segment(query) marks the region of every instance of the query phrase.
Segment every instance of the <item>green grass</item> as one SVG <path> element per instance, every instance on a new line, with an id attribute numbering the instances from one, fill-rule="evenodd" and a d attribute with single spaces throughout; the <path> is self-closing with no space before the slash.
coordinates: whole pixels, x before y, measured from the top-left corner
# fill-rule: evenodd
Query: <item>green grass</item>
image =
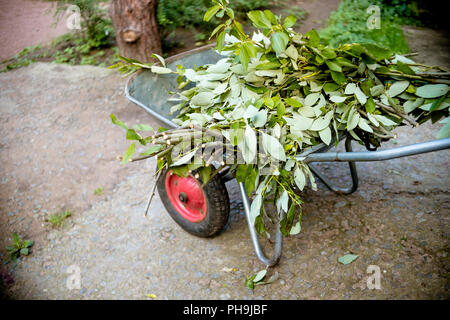
<path id="1" fill-rule="evenodd" d="M 18 234 L 14 233 L 12 233 L 12 235 L 13 243 L 9 245 L 5 246 L 10 259 L 10 261 L 14 261 L 22 255 L 23 256 L 28 256 L 31 251 L 31 247 L 33 246 L 34 242 L 35 241 L 29 240 L 22 240 L 22 239 Z"/>
<path id="2" fill-rule="evenodd" d="M 392 8 L 385 4 L 380 0 L 343 0 L 336 11 L 331 14 L 328 21 L 328 26 L 320 31 L 321 38 L 326 43 L 335 47 L 343 43 L 372 43 L 383 47 L 388 48 L 397 53 L 405 53 L 409 52 L 409 48 L 402 31 L 400 24 L 410 20 L 403 19 L 396 15 L 390 14 Z M 368 29 L 367 22 L 372 13 L 366 11 L 370 5 L 378 5 L 381 10 L 381 29 Z"/>
<path id="3" fill-rule="evenodd" d="M 66 219 L 72 215 L 72 213 L 70 210 L 66 210 L 59 213 L 57 213 L 50 215 L 47 219 L 47 221 L 52 227 L 57 228 L 63 226 Z"/>
<path id="4" fill-rule="evenodd" d="M 102 187 L 98 187 L 100 188 L 96 188 L 94 191 L 94 195 L 98 195 L 99 196 L 104 194 L 104 188 Z"/>

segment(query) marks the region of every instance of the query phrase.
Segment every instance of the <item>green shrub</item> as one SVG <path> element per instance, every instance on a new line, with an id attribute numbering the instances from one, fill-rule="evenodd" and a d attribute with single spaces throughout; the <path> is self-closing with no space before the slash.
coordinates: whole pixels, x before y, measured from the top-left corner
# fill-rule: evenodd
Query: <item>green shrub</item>
<path id="1" fill-rule="evenodd" d="M 66 210 L 61 212 L 53 214 L 52 214 L 46 218 L 47 221 L 51 226 L 55 228 L 63 226 L 66 219 L 70 217 L 72 214 L 73 213 L 69 210 Z"/>
<path id="2" fill-rule="evenodd" d="M 98 0 L 59 0 L 56 7 L 56 11 L 55 15 L 58 21 L 70 5 L 75 5 L 80 8 L 81 22 L 80 21 L 81 29 L 81 36 L 90 48 L 98 48 L 111 45 L 112 43 L 114 32 L 111 21 L 105 9 L 100 5 L 106 1 Z"/>
<path id="3" fill-rule="evenodd" d="M 14 261 L 22 255 L 26 256 L 29 255 L 32 245 L 33 247 L 34 241 L 30 240 L 22 240 L 22 238 L 18 235 L 16 233 L 12 233 L 13 244 L 5 246 L 11 261 Z"/>
<path id="4" fill-rule="evenodd" d="M 203 22 L 203 17 L 206 11 L 211 5 L 211 0 L 186 0 L 182 1 L 176 0 L 159 0 L 157 10 L 157 18 L 160 25 L 172 30 L 178 27 L 195 27 L 200 26 L 207 29 L 218 23 L 218 20 L 213 19 L 207 23 Z M 241 17 L 245 16 L 245 12 L 258 8 L 266 8 L 270 5 L 276 4 L 282 1 L 266 0 L 231 0 L 229 6 L 235 11 L 236 15 Z"/>
<path id="5" fill-rule="evenodd" d="M 328 26 L 320 31 L 321 38 L 327 43 L 335 47 L 343 43 L 371 43 L 388 48 L 397 53 L 405 53 L 410 51 L 403 34 L 402 30 L 399 24 L 401 20 L 398 18 L 398 14 L 394 16 L 395 9 L 386 5 L 380 0 L 343 0 L 340 4 L 337 10 L 330 15 Z M 369 29 L 367 26 L 367 20 L 372 15 L 365 10 L 371 5 L 377 5 L 380 7 L 381 21 L 381 29 Z"/>

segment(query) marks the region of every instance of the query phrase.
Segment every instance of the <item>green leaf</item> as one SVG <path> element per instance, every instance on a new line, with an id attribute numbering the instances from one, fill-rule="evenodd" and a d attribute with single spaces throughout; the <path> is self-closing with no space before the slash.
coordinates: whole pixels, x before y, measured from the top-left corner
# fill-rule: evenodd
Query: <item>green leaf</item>
<path id="1" fill-rule="evenodd" d="M 211 92 L 200 92 L 191 99 L 191 103 L 195 105 L 201 106 L 205 106 L 210 105 L 213 103 L 213 99 L 215 98 L 215 94 Z"/>
<path id="2" fill-rule="evenodd" d="M 210 39 L 217 33 L 225 27 L 225 24 L 221 24 L 217 26 L 212 32 L 209 38 Z"/>
<path id="3" fill-rule="evenodd" d="M 353 254 L 346 254 L 346 255 L 339 257 L 338 260 L 341 264 L 347 265 L 351 263 L 358 258 L 358 256 Z"/>
<path id="4" fill-rule="evenodd" d="M 257 168 L 253 168 L 252 166 L 249 166 L 246 177 L 245 178 L 245 186 L 248 194 L 250 197 L 251 192 L 256 188 L 255 184 L 258 178 L 258 172 Z"/>
<path id="5" fill-rule="evenodd" d="M 183 165 L 189 163 L 194 156 L 197 151 L 197 149 L 195 149 L 191 151 L 184 155 L 173 163 L 172 166 L 178 166 Z"/>
<path id="6" fill-rule="evenodd" d="M 308 107 L 312 106 L 316 103 L 320 96 L 320 92 L 314 92 L 316 93 L 311 93 L 305 97 L 304 101 L 304 105 Z"/>
<path id="7" fill-rule="evenodd" d="M 19 235 L 15 233 L 12 233 L 12 237 L 14 244 L 16 247 L 20 247 L 21 241 L 21 239 Z"/>
<path id="8" fill-rule="evenodd" d="M 368 122 L 364 118 L 360 117 L 358 124 L 359 128 L 360 128 L 365 131 L 372 133 L 373 131 L 374 130 L 370 127 Z"/>
<path id="9" fill-rule="evenodd" d="M 371 88 L 370 89 L 370 94 L 374 97 L 381 95 L 384 91 L 384 86 L 380 84 L 381 85 L 377 85 Z"/>
<path id="10" fill-rule="evenodd" d="M 416 93 L 417 96 L 424 98 L 436 98 L 446 94 L 448 91 L 448 85 L 444 84 L 428 84 L 430 85 L 425 85 L 417 88 Z"/>
<path id="11" fill-rule="evenodd" d="M 390 50 L 371 43 L 363 43 L 365 44 L 361 44 L 364 54 L 365 53 L 370 57 L 378 61 L 381 60 L 390 58 L 392 56 L 392 52 Z"/>
<path id="12" fill-rule="evenodd" d="M 285 50 L 289 41 L 289 37 L 283 32 L 277 32 L 272 35 L 271 39 L 271 44 L 273 49 L 277 55 L 284 53 Z"/>
<path id="13" fill-rule="evenodd" d="M 32 240 L 25 240 L 24 242 L 23 240 L 22 247 L 27 248 L 28 248 L 34 245 L 34 241 Z"/>
<path id="14" fill-rule="evenodd" d="M 117 125 L 121 127 L 126 130 L 128 130 L 128 127 L 122 122 L 118 120 L 117 119 L 115 115 L 113 114 L 110 115 L 110 116 L 113 124 Z"/>
<path id="15" fill-rule="evenodd" d="M 284 149 L 279 140 L 270 135 L 266 134 L 267 133 L 262 132 L 262 143 L 263 147 L 266 152 L 267 153 L 274 158 L 281 161 L 286 161 L 286 157 Z"/>
<path id="16" fill-rule="evenodd" d="M 358 86 L 356 86 L 354 93 L 356 95 L 357 99 L 361 105 L 365 105 L 367 101 L 367 97 L 366 96 Z"/>
<path id="17" fill-rule="evenodd" d="M 302 105 L 303 104 L 295 99 L 291 98 L 285 98 L 284 101 L 291 106 L 295 108 L 300 108 Z"/>
<path id="18" fill-rule="evenodd" d="M 331 73 L 332 78 L 336 83 L 340 85 L 346 83 L 347 81 L 347 79 L 343 72 L 330 71 Z"/>
<path id="19" fill-rule="evenodd" d="M 260 214 L 260 212 L 262 204 L 262 198 L 261 194 L 257 194 L 255 198 L 253 200 L 251 204 L 250 211 L 250 221 L 252 225 L 253 226 L 254 226 L 256 217 Z"/>
<path id="20" fill-rule="evenodd" d="M 270 62 L 263 63 L 256 66 L 256 70 L 269 70 L 276 69 L 280 67 L 280 63 L 277 61 L 268 61 Z"/>
<path id="21" fill-rule="evenodd" d="M 267 110 L 263 109 L 256 113 L 256 115 L 251 119 L 253 123 L 256 128 L 262 127 L 266 124 L 267 120 Z"/>
<path id="22" fill-rule="evenodd" d="M 438 100 L 437 98 L 432 104 L 429 110 L 429 112 L 436 111 L 434 110 L 438 110 L 442 109 L 440 107 L 445 98 L 445 95 L 441 96 Z M 449 104 L 445 104 L 445 106 L 447 105 Z"/>
<path id="23" fill-rule="evenodd" d="M 332 137 L 331 133 L 331 129 L 328 127 L 326 127 L 326 128 L 320 131 L 319 130 L 319 135 L 322 141 L 327 145 L 329 145 L 331 142 Z"/>
<path id="24" fill-rule="evenodd" d="M 301 226 L 300 222 L 297 222 L 291 229 L 289 233 L 289 235 L 294 235 L 299 234 L 301 230 Z"/>
<path id="25" fill-rule="evenodd" d="M 406 113 L 410 113 L 423 104 L 424 100 L 423 98 L 418 98 L 415 100 L 409 100 L 405 102 L 403 106 L 404 110 Z"/>
<path id="26" fill-rule="evenodd" d="M 208 182 L 209 181 L 212 169 L 212 167 L 210 166 L 206 167 L 201 167 L 198 169 L 201 181 L 206 185 Z"/>
<path id="27" fill-rule="evenodd" d="M 156 146 L 152 146 L 144 152 L 139 155 L 141 156 L 146 156 L 157 152 L 161 150 L 164 147 L 161 145 L 154 145 Z"/>
<path id="28" fill-rule="evenodd" d="M 446 118 L 447 122 L 445 124 L 439 131 L 437 134 L 436 138 L 439 139 L 447 138 L 450 137 L 450 122 L 449 120 L 450 118 Z"/>
<path id="29" fill-rule="evenodd" d="M 20 254 L 23 255 L 27 256 L 29 254 L 29 250 L 26 246 L 24 249 L 23 247 L 20 251 Z"/>
<path id="30" fill-rule="evenodd" d="M 320 43 L 320 39 L 319 35 L 315 29 L 312 29 L 306 33 L 305 36 L 309 38 L 308 43 L 309 45 L 313 47 L 317 47 Z"/>
<path id="31" fill-rule="evenodd" d="M 305 175 L 301 169 L 297 166 L 296 167 L 294 173 L 294 180 L 296 184 L 300 191 L 302 191 L 304 188 L 306 184 L 306 179 Z"/>
<path id="32" fill-rule="evenodd" d="M 251 277 L 247 277 L 244 284 L 246 288 L 250 289 L 251 290 L 255 289 L 254 288 L 254 284 L 253 280 L 255 276 L 255 275 Z"/>
<path id="33" fill-rule="evenodd" d="M 267 18 L 270 22 L 272 24 L 277 24 L 278 22 L 277 17 L 269 10 L 264 10 L 264 13 Z"/>
<path id="34" fill-rule="evenodd" d="M 165 61 L 164 58 L 163 58 L 159 55 L 155 53 L 154 53 L 150 55 L 152 56 L 150 57 L 158 59 L 164 68 L 165 67 L 166 67 Z"/>
<path id="35" fill-rule="evenodd" d="M 397 123 L 391 120 L 385 116 L 381 115 L 371 115 L 378 121 L 382 124 L 386 126 L 392 126 L 397 124 Z"/>
<path id="36" fill-rule="evenodd" d="M 334 61 L 326 60 L 325 62 L 329 68 L 331 70 L 337 72 L 342 72 L 342 69 L 340 65 Z"/>
<path id="37" fill-rule="evenodd" d="M 173 172 L 175 174 L 180 177 L 187 177 L 189 173 L 189 169 L 190 170 L 188 165 L 182 165 L 180 166 L 173 166 L 170 168 Z"/>
<path id="38" fill-rule="evenodd" d="M 327 47 L 320 51 L 321 56 L 326 59 L 333 59 L 337 57 L 335 50 Z M 337 59 L 333 62 L 340 64 L 338 65 L 342 65 L 341 62 L 345 64 L 349 64 L 352 65 L 349 61 L 341 57 L 340 56 L 340 60 L 337 60 Z"/>
<path id="39" fill-rule="evenodd" d="M 135 147 L 135 143 L 132 143 L 127 150 L 124 155 L 122 160 L 121 164 L 125 164 L 129 162 L 131 159 L 135 151 L 136 145 Z"/>
<path id="40" fill-rule="evenodd" d="M 367 100 L 366 105 L 365 103 L 365 108 L 367 112 L 372 113 L 376 110 L 376 106 L 374 101 L 372 97 L 369 97 Z"/>
<path id="41" fill-rule="evenodd" d="M 129 140 L 134 140 L 141 141 L 142 139 L 142 137 L 133 129 L 128 129 L 126 135 L 126 139 Z"/>
<path id="42" fill-rule="evenodd" d="M 248 65 L 250 57 L 250 56 L 249 52 L 247 48 L 243 43 L 240 48 L 240 52 L 239 57 L 240 61 L 246 71 L 248 69 Z"/>
<path id="43" fill-rule="evenodd" d="M 397 61 L 397 70 L 398 70 L 406 74 L 413 75 L 415 75 L 415 72 L 406 64 L 400 61 Z"/>
<path id="44" fill-rule="evenodd" d="M 225 37 L 226 33 L 225 31 L 222 31 L 218 36 L 216 40 L 216 47 L 217 51 L 221 52 L 223 50 Z"/>
<path id="45" fill-rule="evenodd" d="M 250 126 L 246 126 L 243 139 L 238 145 L 244 159 L 245 163 L 252 163 L 256 155 L 257 147 L 257 139 L 256 135 L 254 131 Z"/>
<path id="46" fill-rule="evenodd" d="M 257 11 L 251 11 L 246 14 L 256 27 L 266 29 L 271 28 L 272 26 L 271 22 L 269 20 L 263 12 L 259 10 L 255 10 Z"/>
<path id="47" fill-rule="evenodd" d="M 299 55 L 297 50 L 295 46 L 294 45 L 290 45 L 286 50 L 285 53 L 286 55 L 295 61 L 297 61 Z"/>
<path id="48" fill-rule="evenodd" d="M 345 101 L 347 97 L 343 96 L 334 95 L 330 97 L 330 101 L 337 103 L 341 103 Z"/>
<path id="49" fill-rule="evenodd" d="M 277 212 L 280 213 L 282 209 L 285 212 L 289 211 L 288 210 L 289 199 L 289 195 L 287 191 L 285 190 L 283 190 L 281 194 L 278 198 L 276 202 Z"/>
<path id="50" fill-rule="evenodd" d="M 390 86 L 386 93 L 388 95 L 392 98 L 400 94 L 406 90 L 409 86 L 410 82 L 406 80 L 402 81 L 397 81 Z"/>
<path id="51" fill-rule="evenodd" d="M 327 82 L 329 83 L 324 84 L 323 87 L 324 92 L 327 92 L 325 93 L 336 91 L 339 87 L 340 86 L 335 83 Z"/>
<path id="52" fill-rule="evenodd" d="M 144 124 L 136 124 L 138 125 L 134 125 L 133 128 L 134 130 L 143 131 L 154 131 L 154 130 L 151 126 Z"/>
<path id="53" fill-rule="evenodd" d="M 234 19 L 235 15 L 234 16 L 234 11 L 230 8 L 226 8 L 226 12 L 229 18 Z"/>
<path id="54" fill-rule="evenodd" d="M 152 72 L 158 74 L 166 74 L 173 73 L 173 71 L 171 69 L 163 67 L 156 66 L 152 66 L 151 69 Z"/>
<path id="55" fill-rule="evenodd" d="M 218 5 L 213 5 L 215 6 L 210 7 L 206 12 L 204 16 L 203 20 L 207 22 L 208 21 L 222 8 Z"/>
<path id="56" fill-rule="evenodd" d="M 353 109 L 351 110 L 354 111 L 349 113 L 349 118 L 347 124 L 347 130 L 353 130 L 358 125 L 360 117 L 359 113 Z"/>
<path id="57" fill-rule="evenodd" d="M 249 170 L 251 166 L 244 164 L 242 164 L 237 167 L 235 175 L 237 182 L 244 182 L 248 174 Z"/>
<path id="58" fill-rule="evenodd" d="M 296 22 L 297 18 L 295 16 L 291 15 L 287 17 L 286 17 L 283 22 L 283 28 L 287 29 L 288 28 L 292 27 Z"/>
<path id="59" fill-rule="evenodd" d="M 259 282 L 263 280 L 267 272 L 267 270 L 263 269 L 265 270 L 262 270 L 258 272 L 253 280 L 254 284 L 255 283 Z"/>

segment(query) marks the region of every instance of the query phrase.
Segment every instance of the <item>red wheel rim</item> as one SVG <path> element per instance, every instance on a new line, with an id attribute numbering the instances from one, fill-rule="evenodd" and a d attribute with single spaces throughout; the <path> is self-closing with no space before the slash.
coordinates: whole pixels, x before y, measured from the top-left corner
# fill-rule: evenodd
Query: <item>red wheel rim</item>
<path id="1" fill-rule="evenodd" d="M 185 178 L 183 177 L 179 177 L 170 170 L 166 175 L 165 184 L 168 197 L 173 206 L 182 217 L 191 222 L 200 222 L 205 219 L 207 212 L 207 203 L 205 195 L 198 181 L 194 177 L 190 175 Z"/>

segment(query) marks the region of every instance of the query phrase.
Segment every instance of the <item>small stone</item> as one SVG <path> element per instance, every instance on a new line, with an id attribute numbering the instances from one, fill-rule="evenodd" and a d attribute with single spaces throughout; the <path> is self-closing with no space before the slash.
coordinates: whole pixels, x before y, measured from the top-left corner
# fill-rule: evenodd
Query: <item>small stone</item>
<path id="1" fill-rule="evenodd" d="M 348 201 L 339 201 L 341 202 L 337 202 L 334 206 L 336 208 L 340 208 L 345 206 L 348 205 Z"/>
<path id="2" fill-rule="evenodd" d="M 391 210 L 391 214 L 397 214 L 401 211 L 397 208 L 394 208 Z"/>
<path id="3" fill-rule="evenodd" d="M 230 300 L 231 298 L 230 294 L 226 293 L 227 294 L 221 294 L 220 297 L 221 300 Z"/>

